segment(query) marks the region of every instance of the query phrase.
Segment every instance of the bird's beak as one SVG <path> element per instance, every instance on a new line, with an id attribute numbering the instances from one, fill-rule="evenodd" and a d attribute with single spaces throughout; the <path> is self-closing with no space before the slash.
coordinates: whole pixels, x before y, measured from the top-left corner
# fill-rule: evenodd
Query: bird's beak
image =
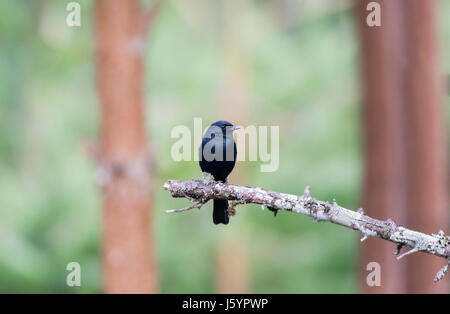
<path id="1" fill-rule="evenodd" d="M 241 128 L 240 126 L 233 126 L 229 129 L 231 129 L 231 131 L 233 131 L 237 130 Z"/>

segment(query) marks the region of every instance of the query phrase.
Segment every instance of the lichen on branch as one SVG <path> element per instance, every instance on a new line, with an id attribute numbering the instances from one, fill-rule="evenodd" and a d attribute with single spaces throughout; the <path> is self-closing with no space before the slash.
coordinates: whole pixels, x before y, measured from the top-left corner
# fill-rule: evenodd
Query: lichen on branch
<path id="1" fill-rule="evenodd" d="M 244 204 L 257 204 L 269 208 L 273 211 L 283 210 L 310 216 L 314 222 L 327 221 L 361 232 L 363 241 L 369 237 L 377 237 L 395 243 L 397 247 L 398 260 L 405 256 L 419 251 L 445 258 L 447 262 L 435 277 L 435 281 L 442 279 L 447 272 L 450 259 L 450 236 L 446 236 L 441 229 L 438 234 L 426 234 L 399 226 L 389 218 L 385 221 L 372 218 L 364 214 L 363 210 L 353 211 L 339 206 L 335 200 L 331 203 L 318 200 L 311 196 L 309 186 L 305 190 L 302 196 L 282 193 L 264 189 L 259 187 L 254 187 L 235 185 L 213 181 L 190 180 L 186 181 L 170 180 L 164 184 L 164 188 L 170 192 L 172 197 L 188 199 L 196 204 L 182 209 L 166 210 L 167 213 L 185 211 L 195 208 L 199 208 L 212 199 L 226 199 L 237 204 L 233 206 Z M 412 249 L 400 255 L 400 250 L 406 245 Z"/>

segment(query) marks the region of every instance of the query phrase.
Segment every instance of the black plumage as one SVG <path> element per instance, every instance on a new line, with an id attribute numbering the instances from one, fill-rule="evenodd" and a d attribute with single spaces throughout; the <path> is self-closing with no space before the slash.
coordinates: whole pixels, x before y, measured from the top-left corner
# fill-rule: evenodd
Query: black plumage
<path id="1" fill-rule="evenodd" d="M 214 123 L 208 128 L 203 137 L 201 146 L 199 149 L 200 159 L 199 163 L 202 171 L 211 174 L 216 181 L 227 182 L 227 178 L 233 169 L 235 165 L 237 153 L 236 146 L 233 136 L 233 131 L 239 128 L 227 121 L 221 120 Z M 228 209 L 228 201 L 226 200 L 215 199 L 213 202 L 213 222 L 217 224 L 221 223 L 228 224 L 229 220 L 227 209 Z"/>

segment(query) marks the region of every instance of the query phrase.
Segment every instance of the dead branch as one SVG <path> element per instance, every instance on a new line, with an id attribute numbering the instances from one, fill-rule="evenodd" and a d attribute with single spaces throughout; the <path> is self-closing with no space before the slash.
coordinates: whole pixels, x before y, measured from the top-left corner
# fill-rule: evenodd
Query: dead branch
<path id="1" fill-rule="evenodd" d="M 334 200 L 332 204 L 311 197 L 308 186 L 305 190 L 303 195 L 295 195 L 276 192 L 257 187 L 242 186 L 216 182 L 211 183 L 198 180 L 181 181 L 177 180 L 168 180 L 163 187 L 170 192 L 173 198 L 186 198 L 193 202 L 197 202 L 195 205 L 178 210 L 168 210 L 167 213 L 183 211 L 201 207 L 211 199 L 225 199 L 238 202 L 238 204 L 257 204 L 269 208 L 273 211 L 283 210 L 306 215 L 312 217 L 314 222 L 327 221 L 361 232 L 363 236 L 361 242 L 370 236 L 376 237 L 393 242 L 397 245 L 397 260 L 416 252 L 424 252 L 447 259 L 447 264 L 436 274 L 435 281 L 442 279 L 447 272 L 450 259 L 450 236 L 446 236 L 442 230 L 435 234 L 429 235 L 397 225 L 390 219 L 384 221 L 372 218 L 364 214 L 363 210 L 353 211 L 339 206 Z M 402 246 L 409 246 L 411 250 L 399 255 Z"/>

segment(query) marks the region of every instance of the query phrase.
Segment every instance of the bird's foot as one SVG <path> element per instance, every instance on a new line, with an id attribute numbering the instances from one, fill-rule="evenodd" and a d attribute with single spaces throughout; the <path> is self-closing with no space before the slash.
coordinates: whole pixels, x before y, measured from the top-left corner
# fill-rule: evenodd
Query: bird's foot
<path id="1" fill-rule="evenodd" d="M 274 213 L 274 216 L 275 218 L 278 212 L 278 209 L 276 208 L 270 207 L 272 206 L 267 206 L 268 209 Z"/>

